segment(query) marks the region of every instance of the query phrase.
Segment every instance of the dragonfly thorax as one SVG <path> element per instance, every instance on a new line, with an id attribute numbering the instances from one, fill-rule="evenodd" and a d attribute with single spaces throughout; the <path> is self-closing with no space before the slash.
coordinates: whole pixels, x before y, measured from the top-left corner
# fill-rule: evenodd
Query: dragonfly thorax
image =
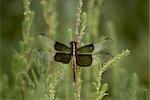
<path id="1" fill-rule="evenodd" d="M 77 54 L 77 42 L 74 41 L 70 42 L 70 43 L 72 50 L 71 49 L 72 56 L 76 56 Z"/>

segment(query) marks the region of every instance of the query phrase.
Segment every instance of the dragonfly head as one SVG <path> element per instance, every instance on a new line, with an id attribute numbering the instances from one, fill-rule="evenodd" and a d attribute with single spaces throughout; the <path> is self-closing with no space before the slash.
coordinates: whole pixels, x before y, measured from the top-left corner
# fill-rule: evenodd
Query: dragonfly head
<path id="1" fill-rule="evenodd" d="M 77 45 L 77 42 L 75 41 L 71 41 L 70 44 L 71 46 L 76 45 Z"/>

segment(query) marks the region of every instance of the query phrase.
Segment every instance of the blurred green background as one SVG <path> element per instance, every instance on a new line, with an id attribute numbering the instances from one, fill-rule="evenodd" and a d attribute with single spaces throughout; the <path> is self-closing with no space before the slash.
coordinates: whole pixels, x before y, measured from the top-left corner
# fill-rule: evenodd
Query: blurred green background
<path id="1" fill-rule="evenodd" d="M 148 17 L 148 0 L 104 0 L 103 6 L 101 7 L 100 12 L 101 10 L 101 15 L 99 25 L 99 30 L 98 32 L 99 36 L 103 35 L 104 34 L 108 34 L 108 31 L 106 27 L 107 25 L 107 21 L 111 20 L 114 24 L 116 37 L 118 42 L 118 48 L 117 46 L 119 53 L 122 50 L 127 48 L 131 51 L 131 55 L 125 60 L 125 69 L 127 69 L 128 73 L 132 73 L 135 72 L 138 74 L 140 83 L 145 87 L 149 87 L 149 75 L 150 77 L 149 68 L 149 49 L 148 51 L 149 42 L 148 40 L 150 37 L 148 30 L 148 22 L 149 24 Z M 12 74 L 11 69 L 11 62 L 13 53 L 12 50 L 14 49 L 18 49 L 19 41 L 21 40 L 22 32 L 22 24 L 24 16 L 23 15 L 23 4 L 22 0 L 1 0 L 0 3 L 1 4 L 0 9 L 1 10 L 0 21 L 1 22 L 0 27 L 1 38 L 0 43 L 0 48 L 1 52 L 0 53 L 1 57 L 0 62 L 1 75 L 6 73 L 9 77 L 10 85 L 12 81 L 13 81 L 11 77 Z M 75 29 L 76 13 L 77 0 L 58 0 L 57 4 L 58 18 L 58 22 L 57 35 L 59 35 L 56 39 L 64 41 L 67 34 L 68 27 L 69 28 Z M 31 33 L 36 34 L 46 33 L 47 28 L 44 19 L 41 8 L 41 6 L 38 0 L 32 0 L 31 7 L 31 9 L 35 12 L 35 16 L 33 22 L 31 30 Z M 88 1 L 84 0 L 83 11 L 87 11 L 87 2 Z"/>

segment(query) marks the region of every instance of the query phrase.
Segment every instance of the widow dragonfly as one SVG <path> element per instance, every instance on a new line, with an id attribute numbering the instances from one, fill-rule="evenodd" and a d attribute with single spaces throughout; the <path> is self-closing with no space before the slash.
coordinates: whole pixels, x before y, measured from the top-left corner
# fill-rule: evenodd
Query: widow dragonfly
<path id="1" fill-rule="evenodd" d="M 47 48 L 48 47 L 52 48 L 53 45 L 54 50 L 52 49 L 49 51 L 52 53 L 49 53 L 50 57 L 48 58 L 52 59 L 51 58 L 55 60 L 53 61 L 60 62 L 66 64 L 70 63 L 71 61 L 73 72 L 74 83 L 75 81 L 76 83 L 76 78 L 77 66 L 83 67 L 87 67 L 92 65 L 93 60 L 93 56 L 95 55 L 100 57 L 100 60 L 101 58 L 104 62 L 107 59 L 113 57 L 108 53 L 103 52 L 104 49 L 109 46 L 112 42 L 113 41 L 109 38 L 104 38 L 104 39 L 99 42 L 100 43 L 95 44 L 91 43 L 87 45 L 83 46 L 82 46 L 78 48 L 78 43 L 75 41 L 71 41 L 70 43 L 70 47 L 63 44 L 57 41 L 56 40 L 54 44 L 53 41 L 49 40 L 48 41 Z M 42 35 L 41 34 L 39 38 L 42 38 L 45 44 L 46 43 L 47 43 L 47 40 L 45 43 L 45 39 L 46 40 L 48 39 Z M 53 50 L 54 52 L 52 52 Z M 53 55 L 51 54 L 53 53 Z"/>

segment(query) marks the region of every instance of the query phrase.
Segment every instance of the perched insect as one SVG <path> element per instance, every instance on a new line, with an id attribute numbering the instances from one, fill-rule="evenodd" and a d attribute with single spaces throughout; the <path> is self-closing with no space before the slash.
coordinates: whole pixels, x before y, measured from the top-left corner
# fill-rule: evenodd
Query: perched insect
<path id="1" fill-rule="evenodd" d="M 76 64 L 77 65 L 82 67 L 86 67 L 91 65 L 92 63 L 92 53 L 94 49 L 94 48 L 93 44 L 90 44 L 82 47 L 78 49 L 77 46 L 77 42 L 74 41 L 70 42 L 70 48 L 61 43 L 56 41 L 54 47 L 56 51 L 56 53 L 54 57 L 54 60 L 58 62 L 61 62 L 66 64 L 70 62 L 71 58 L 72 59 L 72 63 L 73 71 L 74 81 L 76 81 L 76 74 L 75 76 L 77 68 Z"/>
<path id="2" fill-rule="evenodd" d="M 74 83 L 75 81 L 76 83 L 76 78 L 77 66 L 84 67 L 86 67 L 91 66 L 93 59 L 92 55 L 93 57 L 94 55 L 99 56 L 97 55 L 101 56 L 99 57 L 105 59 L 110 57 L 107 56 L 112 56 L 108 53 L 105 53 L 101 51 L 108 46 L 112 41 L 110 38 L 105 38 L 105 39 L 98 43 L 99 44 L 94 44 L 92 43 L 78 48 L 78 43 L 75 41 L 71 41 L 70 43 L 70 47 L 67 46 L 57 41 L 54 44 L 55 53 L 53 57 L 56 62 L 61 62 L 65 64 L 67 64 L 71 61 L 73 72 Z M 51 57 L 49 58 L 52 58 L 52 54 Z M 52 45 L 52 44 L 48 44 L 51 45 Z M 52 43 L 52 41 L 50 42 Z"/>

